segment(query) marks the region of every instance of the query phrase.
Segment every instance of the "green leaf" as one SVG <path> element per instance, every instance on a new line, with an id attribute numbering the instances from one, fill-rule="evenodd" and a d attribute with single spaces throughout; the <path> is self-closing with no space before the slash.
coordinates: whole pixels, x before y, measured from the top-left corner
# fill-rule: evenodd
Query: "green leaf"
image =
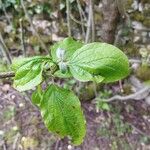
<path id="1" fill-rule="evenodd" d="M 13 71 L 15 71 L 25 64 L 31 61 L 36 61 L 39 60 L 37 61 L 47 60 L 51 62 L 53 62 L 49 60 L 51 60 L 50 57 L 46 56 L 33 56 L 35 57 L 21 58 L 15 58 L 12 63 L 11 67 Z"/>
<path id="2" fill-rule="evenodd" d="M 125 77 L 129 74 L 129 64 L 127 56 L 120 50 L 116 47 L 112 45 L 105 43 L 93 42 L 95 43 L 92 43 L 85 45 L 79 49 L 75 51 L 75 52 L 72 56 L 69 62 L 69 67 L 73 77 L 81 81 L 92 81 L 108 83 L 106 82 L 112 82 L 116 81 Z"/>
<path id="3" fill-rule="evenodd" d="M 66 38 L 62 41 L 59 42 L 55 44 L 51 47 L 51 54 L 54 62 L 58 62 L 59 60 L 59 58 L 57 56 L 57 50 L 60 49 L 64 50 L 64 60 L 67 61 L 69 60 L 72 55 L 75 51 L 83 46 L 83 43 L 79 42 L 80 41 L 75 41 L 73 38 L 69 37 L 67 38 Z"/>
<path id="4" fill-rule="evenodd" d="M 100 101 L 99 103 L 99 107 L 104 110 L 110 111 L 110 107 L 109 104 L 103 101 Z"/>
<path id="5" fill-rule="evenodd" d="M 19 91 L 25 91 L 31 89 L 36 86 L 42 82 L 42 73 L 46 63 L 51 63 L 51 59 L 49 57 L 37 56 L 36 57 L 26 58 L 17 60 L 13 63 L 12 67 L 15 72 L 14 84 L 14 88 L 15 88 Z"/>
<path id="6" fill-rule="evenodd" d="M 46 127 L 47 125 L 48 130 L 53 132 L 61 136 L 62 137 L 67 136 L 71 137 L 72 141 L 75 145 L 78 145 L 82 143 L 84 137 L 86 132 L 85 125 L 85 119 L 82 112 L 79 99 L 75 96 L 73 92 L 70 91 L 59 87 L 55 85 L 50 85 L 45 92 L 43 96 L 43 98 L 40 105 L 41 113 L 44 120 Z"/>
<path id="7" fill-rule="evenodd" d="M 39 106 L 43 96 L 43 92 L 40 86 L 41 85 L 39 85 L 37 90 L 32 93 L 32 98 L 31 96 L 32 103 L 38 106 Z"/>
<path id="8" fill-rule="evenodd" d="M 72 75 L 68 69 L 67 72 L 64 74 L 60 72 L 62 71 L 59 70 L 55 72 L 54 75 L 55 76 L 61 78 L 68 78 L 72 77 Z"/>

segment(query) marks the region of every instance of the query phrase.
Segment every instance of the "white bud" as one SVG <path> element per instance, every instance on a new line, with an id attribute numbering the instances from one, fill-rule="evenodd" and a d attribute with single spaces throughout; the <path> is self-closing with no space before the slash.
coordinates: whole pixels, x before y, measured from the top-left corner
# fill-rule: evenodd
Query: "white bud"
<path id="1" fill-rule="evenodd" d="M 59 68 L 60 70 L 63 74 L 67 72 L 67 64 L 65 62 L 61 62 L 57 65 L 59 65 Z"/>
<path id="2" fill-rule="evenodd" d="M 65 51 L 64 49 L 58 48 L 56 51 L 56 55 L 58 59 L 63 60 L 64 59 Z"/>

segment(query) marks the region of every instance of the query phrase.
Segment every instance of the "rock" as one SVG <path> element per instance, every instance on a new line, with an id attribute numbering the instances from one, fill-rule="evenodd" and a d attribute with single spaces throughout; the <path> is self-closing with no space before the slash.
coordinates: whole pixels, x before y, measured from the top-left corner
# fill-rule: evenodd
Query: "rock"
<path id="1" fill-rule="evenodd" d="M 12 100 L 13 100 L 17 97 L 15 95 L 11 95 Z"/>
<path id="2" fill-rule="evenodd" d="M 3 88 L 2 86 L 2 91 L 4 92 L 8 92 L 10 88 L 10 85 L 8 84 L 4 84 Z"/>
<path id="3" fill-rule="evenodd" d="M 148 33 L 147 32 L 143 32 L 140 34 L 144 37 L 146 37 Z"/>
<path id="4" fill-rule="evenodd" d="M 145 100 L 145 101 L 149 106 L 150 104 L 150 96 L 148 96 Z"/>
<path id="5" fill-rule="evenodd" d="M 133 70 L 137 70 L 139 66 L 139 63 L 133 63 L 131 67 Z"/>
<path id="6" fill-rule="evenodd" d="M 24 105 L 25 104 L 21 103 L 19 105 L 20 108 L 24 107 Z"/>
<path id="7" fill-rule="evenodd" d="M 0 130 L 0 136 L 3 136 L 4 135 L 4 131 L 2 130 Z"/>
<path id="8" fill-rule="evenodd" d="M 72 146 L 70 145 L 68 145 L 68 150 L 72 150 Z"/>
<path id="9" fill-rule="evenodd" d="M 140 2 L 138 10 L 141 12 L 143 12 L 143 8 L 144 10 L 143 5 L 142 3 L 141 3 Z"/>
<path id="10" fill-rule="evenodd" d="M 138 5 L 138 1 L 135 0 L 131 6 L 134 10 L 138 10 L 139 6 Z"/>
<path id="11" fill-rule="evenodd" d="M 137 30 L 145 30 L 146 29 L 141 22 L 133 21 L 132 23 L 132 27 Z"/>
<path id="12" fill-rule="evenodd" d="M 150 50 L 150 45 L 147 45 L 147 49 Z"/>
<path id="13" fill-rule="evenodd" d="M 142 41 L 145 45 L 148 41 L 149 42 L 147 38 L 148 37 L 143 37 Z"/>
<path id="14" fill-rule="evenodd" d="M 139 36 L 135 36 L 133 40 L 133 42 L 139 42 L 141 38 Z"/>

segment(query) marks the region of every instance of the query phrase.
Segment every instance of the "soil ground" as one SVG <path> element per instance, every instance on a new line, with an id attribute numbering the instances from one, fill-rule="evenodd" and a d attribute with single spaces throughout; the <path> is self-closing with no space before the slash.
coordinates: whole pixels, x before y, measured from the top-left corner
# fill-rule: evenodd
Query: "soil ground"
<path id="1" fill-rule="evenodd" d="M 56 136 L 48 132 L 43 123 L 41 117 L 40 113 L 36 107 L 32 105 L 29 99 L 25 93 L 20 93 L 15 90 L 8 84 L 0 85 L 0 150 L 68 150 L 66 149 L 73 150 L 150 150 L 150 107 L 143 101 L 136 101 L 120 102 L 116 101 L 109 104 L 111 111 L 107 111 L 101 110 L 98 112 L 95 105 L 90 102 L 82 102 L 82 106 L 87 122 L 87 133 L 84 141 L 82 145 L 77 147 L 72 146 L 67 139 L 60 139 Z"/>

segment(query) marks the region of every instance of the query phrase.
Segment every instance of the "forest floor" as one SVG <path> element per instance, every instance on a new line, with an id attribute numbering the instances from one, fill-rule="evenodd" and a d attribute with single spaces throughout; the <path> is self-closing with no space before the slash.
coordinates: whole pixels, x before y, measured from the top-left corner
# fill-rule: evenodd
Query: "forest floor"
<path id="1" fill-rule="evenodd" d="M 0 87 L 0 150 L 68 150 L 114 150 L 150 150 L 150 107 L 143 101 L 131 101 L 123 102 L 115 101 L 110 103 L 111 111 L 103 111 L 105 110 L 96 111 L 95 103 L 94 105 L 89 102 L 83 102 L 82 105 L 86 118 L 87 122 L 87 133 L 83 144 L 77 147 L 71 146 L 67 139 L 62 140 L 55 136 L 55 135 L 48 132 L 43 123 L 41 118 L 40 113 L 36 107 L 32 105 L 29 98 L 25 94 L 21 94 L 15 90 L 8 84 L 1 84 Z"/>

